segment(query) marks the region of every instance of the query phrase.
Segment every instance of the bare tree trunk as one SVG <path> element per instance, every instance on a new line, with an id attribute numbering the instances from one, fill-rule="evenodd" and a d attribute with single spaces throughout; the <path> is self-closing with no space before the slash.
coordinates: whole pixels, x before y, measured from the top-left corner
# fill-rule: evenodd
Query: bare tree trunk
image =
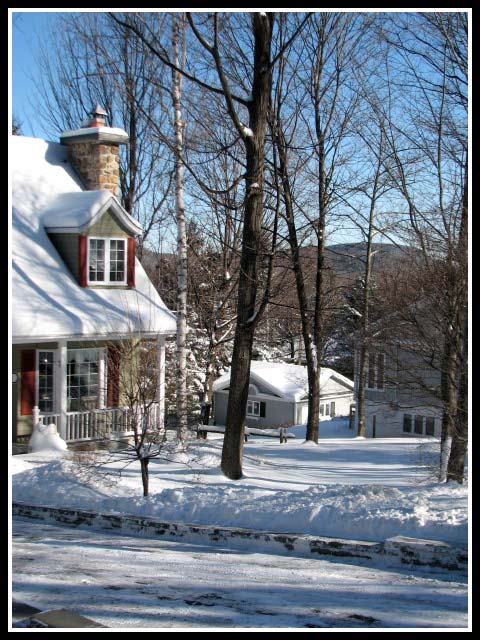
<path id="1" fill-rule="evenodd" d="M 255 322 L 255 308 L 257 289 L 257 266 L 263 209 L 264 151 L 267 117 L 270 104 L 271 82 L 270 52 L 273 22 L 272 14 L 262 15 L 256 13 L 252 16 L 254 40 L 254 64 L 252 94 L 252 99 L 249 105 L 249 129 L 252 135 L 248 135 L 244 138 L 246 150 L 246 176 L 245 180 L 246 192 L 237 310 L 237 320 L 232 361 L 227 417 L 221 464 L 224 474 L 231 479 L 239 479 L 242 475 L 242 462 L 245 420 Z"/>
<path id="2" fill-rule="evenodd" d="M 175 118 L 175 184 L 177 228 L 177 276 L 178 280 L 177 301 L 177 344 L 176 348 L 177 380 L 176 398 L 177 408 L 177 437 L 182 442 L 186 442 L 188 425 L 187 416 L 187 376 L 186 359 L 187 311 L 187 241 L 183 187 L 183 127 L 181 107 L 181 76 L 178 70 L 173 70 L 173 87 L 172 96 Z M 173 22 L 173 39 L 174 63 L 176 67 L 180 68 L 180 28 L 175 16 Z M 182 19 L 182 27 L 184 30 L 184 23 Z"/>
<path id="3" fill-rule="evenodd" d="M 278 117 L 275 126 L 275 144 L 278 151 L 280 178 L 282 185 L 282 192 L 285 211 L 292 264 L 295 277 L 298 300 L 301 318 L 302 333 L 299 339 L 299 364 L 301 364 L 300 354 L 302 338 L 305 348 L 305 356 L 307 364 L 308 390 L 308 412 L 306 436 L 306 440 L 318 442 L 318 432 L 320 397 L 320 374 L 316 347 L 312 333 L 312 323 L 310 315 L 304 275 L 301 262 L 299 245 L 295 220 L 294 210 L 287 164 L 286 143 Z"/>
<path id="4" fill-rule="evenodd" d="M 457 395 L 457 403 L 451 450 L 447 470 L 446 480 L 455 480 L 461 484 L 463 484 L 465 459 L 468 447 L 468 315 L 467 311 L 468 303 L 467 295 L 468 289 L 468 168 L 466 165 L 462 202 L 462 215 L 458 246 L 458 280 L 460 280 L 457 322 L 460 333 L 458 342 L 459 354 L 459 377 Z"/>
<path id="5" fill-rule="evenodd" d="M 146 497 L 149 495 L 149 472 L 148 468 L 149 460 L 148 458 L 140 458 L 141 469 L 141 473 L 143 490 L 143 496 Z"/>
<path id="6" fill-rule="evenodd" d="M 363 312 L 361 332 L 362 332 L 362 340 L 360 353 L 357 400 L 357 405 L 358 425 L 357 436 L 361 437 L 365 437 L 366 432 L 365 409 L 365 392 L 367 368 L 369 353 L 369 314 L 370 294 L 371 260 L 374 210 L 374 201 L 372 201 L 370 211 L 368 234 L 367 243 L 365 272 L 364 281 Z"/>
<path id="7" fill-rule="evenodd" d="M 374 230 L 375 209 L 378 185 L 381 168 L 381 152 L 379 155 L 379 163 L 375 175 L 372 194 L 370 204 L 365 263 L 363 301 L 361 335 L 362 333 L 362 341 L 360 353 L 359 372 L 359 382 L 357 400 L 357 405 L 358 425 L 357 436 L 361 437 L 365 437 L 366 432 L 365 411 L 365 392 L 367 368 L 370 346 L 369 335 L 370 331 L 369 327 L 370 323 L 370 290 L 372 270 L 372 250 Z"/>
<path id="8" fill-rule="evenodd" d="M 467 327 L 465 327 L 463 338 L 464 342 L 462 352 L 460 377 L 458 395 L 457 411 L 446 475 L 446 480 L 453 480 L 461 484 L 464 482 L 464 474 L 465 462 L 468 446 L 468 370 L 467 366 L 468 352 L 468 334 Z"/>

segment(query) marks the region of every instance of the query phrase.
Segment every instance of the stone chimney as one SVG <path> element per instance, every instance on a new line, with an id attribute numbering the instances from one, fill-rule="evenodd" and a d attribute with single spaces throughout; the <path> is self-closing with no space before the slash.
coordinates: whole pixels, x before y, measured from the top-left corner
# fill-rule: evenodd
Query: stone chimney
<path id="1" fill-rule="evenodd" d="M 123 129 L 108 127 L 104 121 L 107 114 L 103 108 L 98 105 L 92 110 L 91 117 L 79 129 L 65 132 L 60 137 L 61 144 L 68 146 L 68 154 L 70 162 L 79 174 L 88 190 L 108 189 L 118 198 L 120 194 L 119 175 L 119 144 L 128 144 L 129 136 Z"/>

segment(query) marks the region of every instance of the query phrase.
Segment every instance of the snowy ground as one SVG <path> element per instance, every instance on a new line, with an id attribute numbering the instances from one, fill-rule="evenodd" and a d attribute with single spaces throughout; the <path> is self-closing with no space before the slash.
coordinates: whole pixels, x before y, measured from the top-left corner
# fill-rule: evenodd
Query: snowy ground
<path id="1" fill-rule="evenodd" d="M 296 557 L 263 552 L 252 547 L 249 552 L 184 542 L 171 542 L 56 526 L 16 517 L 13 523 L 12 597 L 43 609 L 65 607 L 113 628 L 261 628 L 348 628 L 467 628 L 467 577 L 456 572 L 413 567 L 397 569 L 371 561 Z M 29 503 L 152 516 L 164 520 L 379 541 L 398 535 L 445 541 L 463 547 L 468 541 L 468 487 L 455 484 L 437 485 L 431 472 L 438 456 L 438 442 L 415 439 L 356 439 L 343 418 L 321 422 L 319 445 L 304 442 L 305 427 L 294 428 L 295 438 L 281 445 L 276 438 L 250 438 L 244 449 L 244 478 L 230 482 L 220 471 L 222 436 L 209 434 L 208 440 L 193 440 L 187 452 L 171 451 L 167 459 L 151 461 L 150 497 L 143 498 L 138 463 L 120 470 L 120 463 L 90 468 L 91 454 L 84 456 L 60 451 L 12 456 L 12 499 Z"/>
<path id="2" fill-rule="evenodd" d="M 202 545 L 169 542 L 82 529 L 54 526 L 29 519 L 15 518 L 13 525 L 13 597 L 41 609 L 67 608 L 111 628 L 133 631 L 157 628 L 198 631 L 243 628 L 304 630 L 318 628 L 357 630 L 398 629 L 468 629 L 466 576 L 451 572 L 421 568 L 392 569 L 357 559 L 349 563 L 335 559 L 305 558 L 234 550 Z"/>
<path id="3" fill-rule="evenodd" d="M 12 457 L 12 495 L 14 500 L 43 505 L 74 507 L 107 512 L 127 513 L 157 517 L 163 520 L 229 526 L 365 540 L 380 540 L 399 535 L 445 541 L 458 546 L 466 545 L 468 534 L 468 488 L 455 484 L 439 485 L 435 483 L 430 466 L 438 454 L 438 442 L 415 439 L 356 439 L 344 418 L 321 422 L 319 445 L 304 443 L 305 427 L 292 429 L 297 438 L 281 445 L 275 438 L 250 438 L 244 449 L 244 477 L 238 481 L 230 481 L 219 471 L 222 436 L 209 434 L 209 440 L 193 440 L 187 453 L 171 453 L 168 460 L 155 460 L 150 463 L 150 497 L 143 498 L 138 464 L 134 463 L 118 474 L 120 463 L 103 467 L 111 472 L 103 476 L 78 461 L 78 457 L 68 452 L 20 455 Z"/>

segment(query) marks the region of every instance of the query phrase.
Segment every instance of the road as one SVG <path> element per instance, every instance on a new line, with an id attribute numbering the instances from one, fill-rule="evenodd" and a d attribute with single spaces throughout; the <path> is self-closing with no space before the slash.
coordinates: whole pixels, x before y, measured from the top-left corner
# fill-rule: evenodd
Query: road
<path id="1" fill-rule="evenodd" d="M 275 629 L 326 628 L 456 628 L 467 630 L 467 578 L 456 573 L 414 568 L 394 569 L 357 560 L 349 564 L 342 561 L 238 551 L 217 547 L 164 541 L 47 524 L 14 517 L 12 551 L 12 594 L 15 599 L 42 609 L 67 608 L 109 627 L 120 628 L 270 628 Z"/>

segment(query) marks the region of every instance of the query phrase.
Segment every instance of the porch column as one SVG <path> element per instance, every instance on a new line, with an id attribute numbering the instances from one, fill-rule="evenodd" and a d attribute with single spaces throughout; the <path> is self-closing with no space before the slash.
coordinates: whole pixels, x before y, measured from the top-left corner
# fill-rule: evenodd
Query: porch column
<path id="1" fill-rule="evenodd" d="M 59 434 L 63 440 L 67 439 L 67 361 L 67 341 L 58 341 L 58 347 L 57 352 L 58 356 L 57 365 L 56 387 L 57 393 L 56 395 L 57 399 L 58 412 L 60 415 Z"/>
<path id="2" fill-rule="evenodd" d="M 158 371 L 157 384 L 157 398 L 159 412 L 158 413 L 158 427 L 161 428 L 165 426 L 165 336 L 158 336 L 157 341 L 157 367 Z"/>
<path id="3" fill-rule="evenodd" d="M 105 348 L 101 348 L 99 352 L 98 370 L 99 390 L 98 409 L 104 409 L 106 405 L 105 400 L 107 384 L 105 361 Z"/>

